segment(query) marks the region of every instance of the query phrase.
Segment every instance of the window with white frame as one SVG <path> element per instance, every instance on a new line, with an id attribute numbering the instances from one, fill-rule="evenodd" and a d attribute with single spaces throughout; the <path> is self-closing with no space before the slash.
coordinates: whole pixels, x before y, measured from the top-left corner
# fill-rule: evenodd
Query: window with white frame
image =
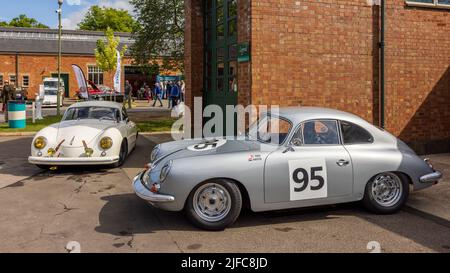
<path id="1" fill-rule="evenodd" d="M 89 65 L 88 68 L 88 80 L 91 81 L 97 85 L 98 84 L 103 84 L 103 79 L 104 77 L 103 70 L 98 67 L 99 66 Z"/>
<path id="2" fill-rule="evenodd" d="M 14 85 L 16 84 L 16 75 L 10 74 L 9 77 L 9 84 Z"/>
<path id="3" fill-rule="evenodd" d="M 22 78 L 22 86 L 25 87 L 29 87 L 30 78 L 29 75 L 23 75 Z"/>
<path id="4" fill-rule="evenodd" d="M 406 0 L 406 3 L 409 5 L 422 6 L 429 7 L 446 8 L 450 8 L 450 0 Z"/>

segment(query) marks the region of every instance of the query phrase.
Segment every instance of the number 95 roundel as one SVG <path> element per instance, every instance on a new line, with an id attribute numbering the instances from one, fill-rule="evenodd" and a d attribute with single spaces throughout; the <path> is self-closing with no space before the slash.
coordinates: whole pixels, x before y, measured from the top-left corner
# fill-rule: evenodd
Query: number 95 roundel
<path id="1" fill-rule="evenodd" d="M 289 161 L 290 189 L 290 200 L 292 201 L 312 199 L 323 198 L 327 198 L 327 176 L 326 161 L 323 159 L 304 159 L 300 160 L 293 160 Z"/>

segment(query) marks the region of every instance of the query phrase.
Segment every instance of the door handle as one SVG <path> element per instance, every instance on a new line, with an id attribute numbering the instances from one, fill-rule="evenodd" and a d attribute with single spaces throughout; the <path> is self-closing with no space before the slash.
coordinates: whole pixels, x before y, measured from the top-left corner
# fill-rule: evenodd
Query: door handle
<path id="1" fill-rule="evenodd" d="M 346 166 L 350 164 L 350 161 L 342 159 L 336 162 L 338 166 L 342 167 Z"/>

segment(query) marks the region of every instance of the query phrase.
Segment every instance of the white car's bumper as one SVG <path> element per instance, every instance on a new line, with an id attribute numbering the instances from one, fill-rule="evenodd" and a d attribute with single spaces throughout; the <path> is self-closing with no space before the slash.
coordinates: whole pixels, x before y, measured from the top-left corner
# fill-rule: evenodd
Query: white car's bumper
<path id="1" fill-rule="evenodd" d="M 88 157 L 74 158 L 52 157 L 36 157 L 30 156 L 28 159 L 29 163 L 39 165 L 106 165 L 113 164 L 119 161 L 119 156 L 109 157 Z"/>

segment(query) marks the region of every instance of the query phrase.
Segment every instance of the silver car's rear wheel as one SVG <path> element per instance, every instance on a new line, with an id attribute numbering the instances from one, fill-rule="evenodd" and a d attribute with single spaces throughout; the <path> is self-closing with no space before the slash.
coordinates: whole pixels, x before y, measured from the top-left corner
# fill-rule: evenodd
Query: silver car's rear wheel
<path id="1" fill-rule="evenodd" d="M 231 208 L 231 198 L 229 193 L 226 188 L 218 184 L 214 183 L 207 183 L 198 188 L 195 193 L 193 199 L 193 203 L 194 209 L 198 216 L 202 219 L 209 222 L 215 222 L 223 220 L 227 215 Z"/>
<path id="2" fill-rule="evenodd" d="M 242 207 L 242 197 L 238 186 L 233 182 L 226 179 L 215 179 L 201 184 L 194 189 L 189 196 L 186 203 L 185 211 L 189 219 L 198 227 L 209 230 L 222 230 L 236 221 L 239 215 Z"/>
<path id="3" fill-rule="evenodd" d="M 363 200 L 363 204 L 370 210 L 376 213 L 387 214 L 394 213 L 400 209 L 406 202 L 409 195 L 409 181 L 406 175 L 400 173 L 386 172 L 375 175 L 368 183 L 367 183 Z"/>
<path id="4" fill-rule="evenodd" d="M 390 207 L 395 204 L 399 202 L 403 189 L 401 180 L 396 174 L 390 173 L 385 173 L 377 175 L 373 180 L 372 187 L 371 188 L 375 203 L 376 202 L 381 206 L 386 207 Z"/>

